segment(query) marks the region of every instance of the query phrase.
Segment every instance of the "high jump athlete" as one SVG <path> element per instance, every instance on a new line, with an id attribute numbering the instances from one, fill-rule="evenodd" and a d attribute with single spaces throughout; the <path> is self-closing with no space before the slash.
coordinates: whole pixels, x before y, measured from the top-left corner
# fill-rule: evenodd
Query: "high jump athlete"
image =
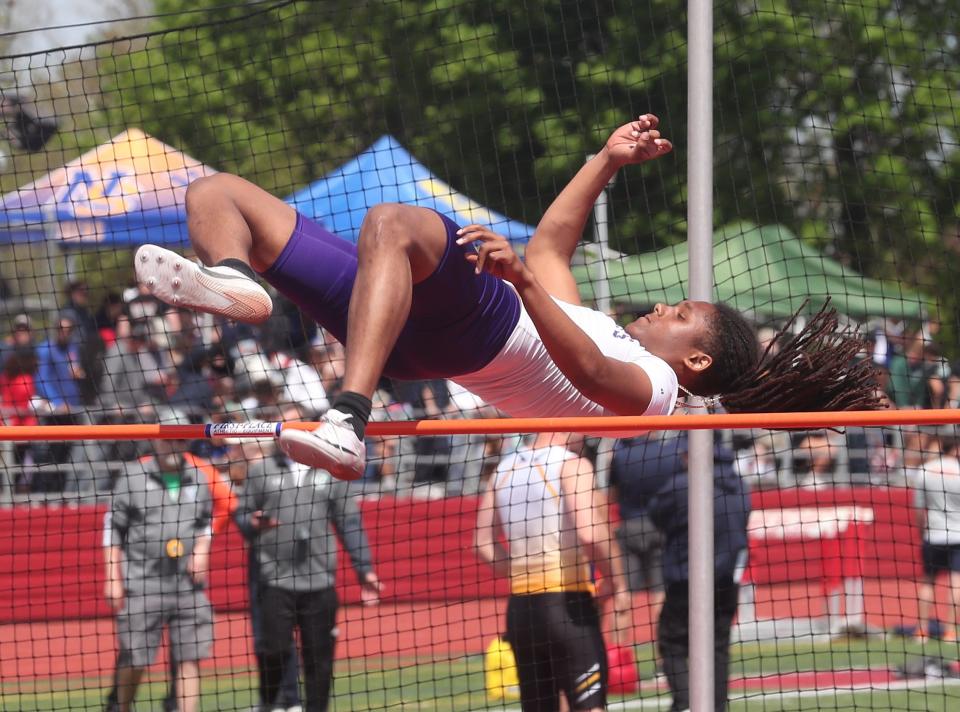
<path id="1" fill-rule="evenodd" d="M 342 391 L 315 431 L 282 430 L 279 446 L 294 459 L 348 480 L 360 477 L 365 461 L 363 438 L 374 390 L 382 375 L 403 379 L 450 378 L 511 416 L 663 415 L 673 411 L 679 390 L 695 395 L 721 395 L 721 402 L 730 410 L 807 410 L 855 408 L 874 397 L 863 363 L 849 364 L 860 347 L 857 338 L 835 335 L 836 320 L 830 313 L 813 318 L 802 333 L 782 343 L 774 361 L 761 357 L 753 329 L 741 315 L 727 305 L 687 300 L 675 305 L 657 304 L 653 311 L 621 329 L 609 316 L 581 305 L 570 263 L 596 197 L 619 168 L 661 157 L 672 151 L 672 143 L 660 134 L 658 117 L 647 113 L 615 130 L 599 153 L 581 168 L 543 215 L 521 261 L 505 239 L 478 225 L 461 228 L 434 210 L 398 204 L 379 204 L 366 213 L 356 246 L 336 236 L 253 184 L 230 174 L 218 174 L 191 182 L 186 195 L 189 236 L 202 266 L 158 246 L 144 244 L 134 257 L 138 280 L 166 303 L 254 323 L 268 319 L 273 302 L 256 280 L 257 273 L 346 345 L 346 368 Z M 816 358 L 797 357 L 798 350 L 817 353 Z"/>

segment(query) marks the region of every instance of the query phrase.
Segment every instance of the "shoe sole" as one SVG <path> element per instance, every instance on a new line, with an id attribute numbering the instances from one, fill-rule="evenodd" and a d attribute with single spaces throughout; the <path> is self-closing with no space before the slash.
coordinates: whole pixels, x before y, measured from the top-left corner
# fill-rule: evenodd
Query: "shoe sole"
<path id="1" fill-rule="evenodd" d="M 171 305 L 223 316 L 228 318 L 253 324 L 260 324 L 271 316 L 273 305 L 269 295 L 258 285 L 245 277 L 233 277 L 208 271 L 176 253 L 156 245 L 144 245 L 137 250 L 135 257 L 135 270 L 138 281 L 146 286 L 152 295 Z"/>
<path id="2" fill-rule="evenodd" d="M 352 481 L 359 479 L 363 473 L 363 465 L 358 469 L 353 468 L 339 461 L 337 454 L 325 451 L 322 447 L 322 443 L 308 431 L 283 429 L 280 434 L 279 441 L 280 448 L 292 459 L 308 466 L 326 470 L 334 477 L 341 480 Z"/>

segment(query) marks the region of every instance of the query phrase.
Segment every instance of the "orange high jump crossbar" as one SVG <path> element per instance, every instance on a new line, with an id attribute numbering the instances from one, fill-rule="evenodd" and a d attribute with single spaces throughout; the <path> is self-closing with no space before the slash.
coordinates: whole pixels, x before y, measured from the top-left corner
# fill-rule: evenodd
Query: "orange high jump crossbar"
<path id="1" fill-rule="evenodd" d="M 859 426 L 960 424 L 960 409 L 901 410 L 687 415 L 530 418 L 509 418 L 372 422 L 367 427 L 367 434 L 378 436 L 403 435 L 498 434 L 544 432 L 581 432 L 619 436 L 626 432 L 639 432 L 655 430 L 752 429 L 810 429 Z M 318 426 L 316 422 L 291 422 L 287 423 L 242 423 L 179 425 L 86 425 L 0 426 L 0 441 L 132 440 L 163 439 L 187 440 L 222 437 L 270 437 L 278 435 L 282 428 L 308 430 Z"/>

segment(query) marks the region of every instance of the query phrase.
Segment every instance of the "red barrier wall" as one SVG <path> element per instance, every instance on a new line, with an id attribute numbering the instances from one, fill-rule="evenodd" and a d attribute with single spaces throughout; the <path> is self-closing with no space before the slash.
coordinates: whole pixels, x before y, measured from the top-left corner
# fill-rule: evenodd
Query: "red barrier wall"
<path id="1" fill-rule="evenodd" d="M 0 622 L 69 619 L 111 615 L 103 597 L 104 569 L 101 543 L 104 507 L 45 507 L 0 509 L 0 540 L 8 543 L 0 553 Z M 474 558 L 472 540 L 478 499 L 474 498 L 419 500 L 385 498 L 360 503 L 379 578 L 385 583 L 385 601 L 462 600 L 506 595 L 509 591 L 505 581 L 495 581 L 489 569 Z M 240 532 L 231 524 L 224 534 L 215 539 L 211 556 L 211 598 L 219 611 L 244 609 L 247 603 L 247 554 Z M 345 554 L 340 551 L 338 580 L 340 599 L 348 603 L 359 601 L 359 590 Z"/>
<path id="2" fill-rule="evenodd" d="M 758 584 L 770 584 L 822 579 L 829 576 L 838 564 L 851 576 L 849 564 L 855 563 L 860 577 L 872 579 L 901 579 L 914 580 L 922 574 L 920 555 L 921 534 L 917 526 L 911 491 L 906 488 L 873 487 L 833 488 L 789 488 L 755 492 L 751 498 L 755 517 L 761 510 L 801 510 L 805 526 L 808 531 L 817 529 L 816 512 L 822 512 L 823 537 L 831 537 L 836 526 L 836 515 L 832 512 L 838 508 L 855 508 L 864 513 L 869 512 L 869 519 L 856 523 L 859 560 L 851 563 L 851 550 L 846 547 L 831 550 L 822 546 L 822 540 L 812 537 L 782 537 L 771 531 L 769 537 L 754 529 L 750 538 L 750 571 L 753 581 Z M 843 562 L 830 561 L 835 556 L 845 557 Z"/>
<path id="3" fill-rule="evenodd" d="M 111 615 L 102 595 L 104 570 L 101 545 L 104 507 L 47 507 L 0 509 L 0 540 L 7 544 L 0 553 L 0 622 L 72 619 Z M 476 561 L 471 544 L 477 504 L 477 498 L 422 500 L 384 498 L 360 502 L 378 574 L 385 584 L 385 600 L 396 602 L 472 599 L 508 595 L 507 582 L 494 580 L 489 569 Z M 855 506 L 873 509 L 872 522 L 862 527 L 861 555 L 864 578 L 915 579 L 919 574 L 919 534 L 914 523 L 909 490 L 896 488 L 855 488 L 851 489 L 787 489 L 755 493 L 753 498 L 754 510 L 803 507 Z M 751 573 L 758 584 L 821 579 L 825 570 L 822 547 L 815 540 L 794 541 L 768 537 L 751 539 Z M 220 611 L 246 608 L 246 549 L 238 530 L 232 525 L 213 544 L 210 596 Z M 360 593 L 345 556 L 341 551 L 338 581 L 342 601 L 357 602 Z"/>

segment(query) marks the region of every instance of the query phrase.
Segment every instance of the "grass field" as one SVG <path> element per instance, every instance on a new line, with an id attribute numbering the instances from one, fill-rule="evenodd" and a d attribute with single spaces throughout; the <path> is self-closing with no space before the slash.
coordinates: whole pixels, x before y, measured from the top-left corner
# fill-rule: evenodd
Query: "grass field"
<path id="1" fill-rule="evenodd" d="M 897 680 L 856 690 L 841 684 L 798 690 L 787 683 L 769 685 L 797 673 L 895 668 L 909 656 L 940 656 L 954 661 L 958 655 L 957 644 L 935 643 L 922 644 L 899 638 L 818 643 L 791 641 L 736 645 L 732 651 L 730 710 L 915 710 L 946 711 L 960 709 L 960 680 Z M 450 711 L 519 709 L 518 703 L 488 704 L 485 693 L 482 656 L 469 656 L 447 661 L 431 661 L 374 659 L 343 661 L 337 667 L 332 710 L 423 710 Z M 11 712 L 58 711 L 83 712 L 101 710 L 105 683 L 103 679 L 73 679 L 0 681 L 0 709 Z M 248 710 L 256 699 L 256 678 L 247 671 L 220 671 L 214 676 L 208 672 L 203 684 L 202 711 Z M 637 697 L 611 699 L 610 709 L 653 710 L 669 708 L 669 695 L 646 682 L 642 693 Z M 140 689 L 138 712 L 160 708 L 159 701 L 165 691 L 165 682 L 156 678 Z M 652 645 L 637 646 L 636 653 L 642 679 L 652 678 L 654 670 Z"/>

